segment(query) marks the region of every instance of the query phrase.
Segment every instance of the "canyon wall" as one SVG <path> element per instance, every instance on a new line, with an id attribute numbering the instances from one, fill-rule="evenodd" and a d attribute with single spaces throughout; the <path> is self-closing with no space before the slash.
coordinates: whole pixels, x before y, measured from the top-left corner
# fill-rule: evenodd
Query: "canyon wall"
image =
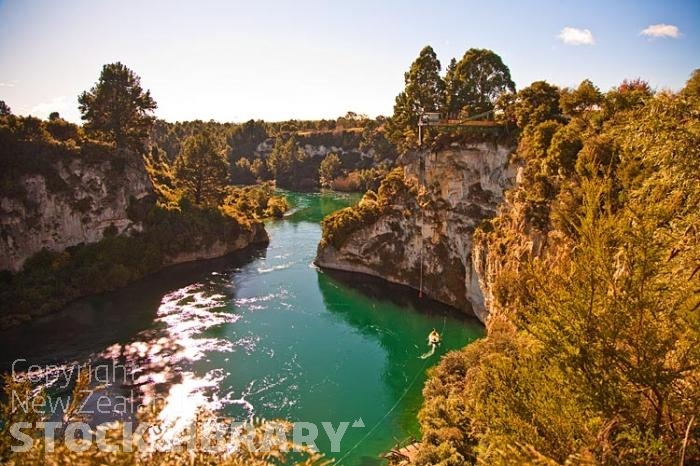
<path id="1" fill-rule="evenodd" d="M 319 247 L 316 262 L 321 267 L 369 274 L 421 290 L 425 295 L 475 315 L 483 321 L 488 315 L 487 304 L 482 286 L 487 285 L 480 274 L 488 272 L 485 263 L 488 252 L 482 249 L 474 250 L 473 233 L 483 221 L 494 217 L 504 198 L 504 190 L 513 185 L 516 169 L 508 163 L 513 147 L 486 142 L 471 144 L 453 144 L 445 148 L 412 152 L 403 157 L 404 177 L 406 184 L 414 187 L 415 196 L 397 196 L 376 220 L 354 230 L 339 247 L 323 242 Z"/>

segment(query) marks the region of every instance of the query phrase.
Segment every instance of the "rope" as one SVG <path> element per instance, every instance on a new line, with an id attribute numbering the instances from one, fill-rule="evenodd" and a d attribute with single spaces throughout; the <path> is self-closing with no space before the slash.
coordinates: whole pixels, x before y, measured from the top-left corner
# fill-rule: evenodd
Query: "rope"
<path id="1" fill-rule="evenodd" d="M 424 210 L 419 201 L 418 205 L 421 210 L 420 225 L 420 263 L 419 286 L 419 298 L 423 297 L 423 278 L 424 258 L 423 260 L 424 252 L 424 240 L 423 236 L 424 232 Z M 419 168 L 422 172 L 419 178 L 424 180 L 425 176 L 425 171 L 427 164 L 427 157 L 423 156 L 423 163 L 419 164 Z"/>
<path id="2" fill-rule="evenodd" d="M 458 119 L 458 115 L 453 114 L 456 118 L 454 118 L 461 122 L 476 120 L 482 117 L 487 116 L 495 111 L 489 110 L 484 112 L 464 118 L 459 118 Z"/>
<path id="3" fill-rule="evenodd" d="M 423 238 L 424 216 L 424 212 L 421 207 L 421 214 L 420 237 L 420 270 L 419 293 L 419 298 L 422 298 L 423 292 L 422 294 L 423 284 L 423 248 L 424 250 L 423 242 Z"/>
<path id="4" fill-rule="evenodd" d="M 468 121 L 477 119 L 487 115 L 493 112 L 493 110 L 488 110 L 488 111 L 475 115 L 466 118 L 461 121 Z"/>
<path id="5" fill-rule="evenodd" d="M 418 378 L 423 372 L 428 363 L 429 360 L 426 359 L 419 371 L 415 375 L 411 382 L 398 400 L 394 404 L 385 414 L 373 427 L 368 433 L 364 436 L 349 450 L 339 459 L 336 465 L 340 465 L 344 459 L 372 434 L 381 424 L 396 408 L 405 397 L 414 384 Z"/>
<path id="6" fill-rule="evenodd" d="M 351 448 L 337 461 L 336 465 L 340 465 L 345 458 L 363 442 L 372 435 L 375 431 L 382 423 L 396 408 L 406 396 L 420 375 L 424 372 L 429 360 L 427 358 L 422 366 L 417 372 L 401 396 L 394 404 L 372 428 L 368 433 L 364 436 Z M 443 318 L 443 325 L 440 334 L 443 335 L 446 322 L 446 315 Z"/>

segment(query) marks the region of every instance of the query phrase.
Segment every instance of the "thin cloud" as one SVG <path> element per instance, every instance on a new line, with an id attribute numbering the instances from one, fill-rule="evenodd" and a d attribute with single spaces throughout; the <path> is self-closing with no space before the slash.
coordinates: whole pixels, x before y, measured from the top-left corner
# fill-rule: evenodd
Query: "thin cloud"
<path id="1" fill-rule="evenodd" d="M 49 102 L 42 102 L 32 107 L 29 111 L 29 115 L 34 115 L 41 118 L 47 118 L 51 112 L 58 111 L 59 113 L 70 109 L 70 104 L 64 95 L 52 98 Z"/>
<path id="2" fill-rule="evenodd" d="M 564 27 L 556 38 L 560 39 L 564 43 L 570 45 L 591 45 L 595 44 L 595 40 L 592 32 L 588 29 L 581 29 L 570 27 Z"/>
<path id="3" fill-rule="evenodd" d="M 650 25 L 641 31 L 640 34 L 651 38 L 677 38 L 681 36 L 681 32 L 677 26 L 668 24 L 661 23 L 659 24 Z"/>
<path id="4" fill-rule="evenodd" d="M 14 80 L 10 82 L 0 82 L 0 87 L 5 87 L 12 88 L 16 86 L 17 80 Z"/>

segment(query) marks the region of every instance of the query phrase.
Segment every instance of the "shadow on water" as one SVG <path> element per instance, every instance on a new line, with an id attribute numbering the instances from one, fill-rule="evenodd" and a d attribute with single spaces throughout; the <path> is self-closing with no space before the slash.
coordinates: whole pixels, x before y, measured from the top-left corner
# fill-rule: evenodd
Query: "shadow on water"
<path id="1" fill-rule="evenodd" d="M 430 316 L 445 316 L 462 322 L 467 325 L 482 325 L 476 317 L 465 313 L 453 307 L 427 297 L 419 298 L 417 290 L 410 287 L 389 282 L 380 278 L 365 274 L 327 269 L 323 269 L 320 273 L 326 275 L 331 281 L 350 288 L 372 299 L 391 303 L 399 307 L 409 308 L 413 311 Z"/>
<path id="2" fill-rule="evenodd" d="M 416 416 L 422 400 L 421 394 L 427 369 L 436 364 L 445 352 L 463 347 L 484 334 L 483 325 L 474 317 L 469 316 L 447 305 L 425 298 L 418 298 L 416 290 L 403 286 L 392 284 L 378 278 L 367 275 L 326 270 L 318 272 L 318 283 L 326 308 L 335 316 L 346 322 L 362 334 L 377 341 L 386 353 L 387 359 L 381 379 L 391 394 L 390 401 L 399 408 L 386 419 L 380 419 L 384 433 L 366 441 L 371 442 L 385 451 L 394 443 L 392 436 L 397 437 L 406 433 L 417 436 L 419 432 Z M 434 355 L 426 359 L 419 358 L 428 350 L 427 335 L 434 328 L 441 332 L 443 342 Z M 390 405 L 383 407 L 378 416 L 392 410 Z M 366 458 L 370 465 L 374 459 Z"/>
<path id="3" fill-rule="evenodd" d="M 434 328 L 449 338 L 455 329 L 470 329 L 469 334 L 480 335 L 483 330 L 483 325 L 476 317 L 467 315 L 457 309 L 429 298 L 419 298 L 417 291 L 409 287 L 388 282 L 382 279 L 368 275 L 332 270 L 323 270 L 318 273 L 319 288 L 329 311 L 340 316 L 363 334 L 376 337 L 388 352 L 391 360 L 394 355 L 405 359 L 413 348 L 424 350 L 428 333 Z M 365 306 L 348 307 L 346 303 L 358 300 L 358 295 Z M 394 331 L 398 327 L 402 328 L 400 338 Z"/>
<path id="4" fill-rule="evenodd" d="M 7 330 L 0 332 L 0 372 L 10 372 L 14 360 L 25 359 L 14 368 L 22 370 L 33 364 L 44 365 L 71 361 L 83 361 L 114 343 L 128 341 L 141 332 L 156 332 L 154 321 L 163 295 L 186 285 L 200 281 L 213 272 L 239 267 L 266 255 L 266 245 L 256 245 L 220 258 L 175 265 L 157 272 L 115 291 L 79 299 L 60 311 Z"/>

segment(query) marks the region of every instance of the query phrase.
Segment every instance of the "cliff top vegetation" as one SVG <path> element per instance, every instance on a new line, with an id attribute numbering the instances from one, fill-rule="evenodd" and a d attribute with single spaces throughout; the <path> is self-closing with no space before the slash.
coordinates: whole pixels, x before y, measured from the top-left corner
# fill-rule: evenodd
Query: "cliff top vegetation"
<path id="1" fill-rule="evenodd" d="M 680 93 L 653 92 L 643 80 L 626 81 L 606 94 L 586 80 L 574 89 L 561 89 L 540 81 L 519 91 L 505 113 L 518 124 L 521 136 L 514 160 L 522 166 L 521 183 L 509 192 L 500 215 L 483 225 L 475 240 L 489 252 L 488 292 L 492 295 L 487 337 L 458 352 L 448 354 L 434 370 L 424 390 L 425 402 L 420 414 L 423 441 L 417 464 L 693 464 L 700 461 L 700 428 L 697 417 L 700 407 L 700 280 L 700 208 L 700 98 L 697 70 Z"/>

